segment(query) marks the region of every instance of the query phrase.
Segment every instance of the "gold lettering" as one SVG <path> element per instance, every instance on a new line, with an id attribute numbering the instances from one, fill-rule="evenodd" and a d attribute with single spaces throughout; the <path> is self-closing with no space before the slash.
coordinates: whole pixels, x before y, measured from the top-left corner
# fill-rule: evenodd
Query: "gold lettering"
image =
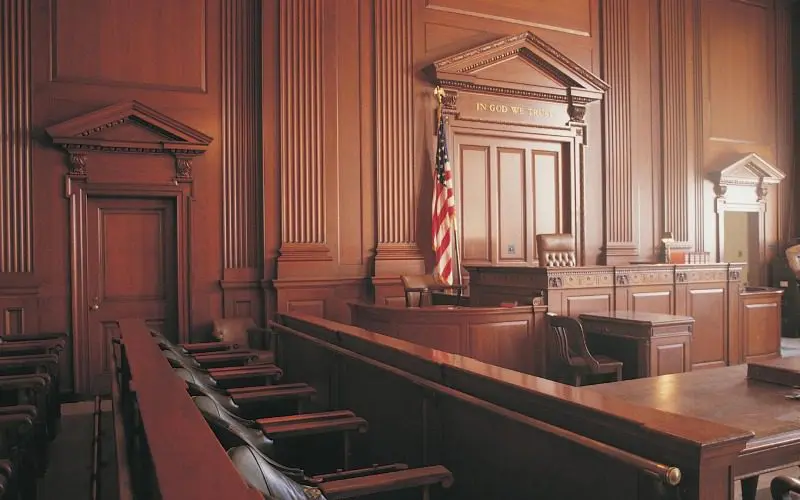
<path id="1" fill-rule="evenodd" d="M 516 115 L 523 115 L 527 114 L 529 117 L 544 118 L 553 118 L 553 113 L 551 110 L 543 108 L 529 108 L 518 106 L 511 106 L 502 104 L 478 102 L 476 104 L 476 111 L 488 111 L 494 113 L 510 113 Z"/>

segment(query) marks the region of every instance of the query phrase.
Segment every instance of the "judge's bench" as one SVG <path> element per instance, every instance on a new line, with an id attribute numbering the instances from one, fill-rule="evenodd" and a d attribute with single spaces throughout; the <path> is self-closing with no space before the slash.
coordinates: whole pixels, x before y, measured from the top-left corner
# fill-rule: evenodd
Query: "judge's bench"
<path id="1" fill-rule="evenodd" d="M 550 313 L 578 317 L 583 314 L 620 311 L 667 314 L 694 318 L 691 347 L 691 368 L 733 365 L 777 355 L 780 349 L 780 290 L 741 286 L 742 264 L 716 263 L 712 264 L 644 264 L 619 266 L 545 267 L 510 267 L 466 266 L 469 273 L 469 301 L 471 306 L 495 306 L 511 300 L 520 304 L 545 303 Z"/>

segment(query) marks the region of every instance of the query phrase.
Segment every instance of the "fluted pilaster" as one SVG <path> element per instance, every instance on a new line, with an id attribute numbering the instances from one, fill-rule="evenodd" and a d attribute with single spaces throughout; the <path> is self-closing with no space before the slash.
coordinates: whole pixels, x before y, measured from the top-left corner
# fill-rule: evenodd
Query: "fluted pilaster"
<path id="1" fill-rule="evenodd" d="M 627 257 L 637 256 L 637 229 L 633 215 L 634 189 L 632 164 L 631 95 L 631 71 L 629 25 L 629 0 L 604 0 L 601 5 L 603 72 L 604 80 L 611 86 L 604 99 L 605 151 L 605 217 L 606 223 L 604 253 L 606 263 L 614 263 L 619 259 L 627 261 Z"/>
<path id="2" fill-rule="evenodd" d="M 31 83 L 30 0 L 3 0 L 0 4 L 0 273 L 29 273 L 33 271 L 32 192 L 31 127 Z"/>
<path id="3" fill-rule="evenodd" d="M 687 71 L 687 62 L 690 58 L 692 34 L 691 24 L 687 22 L 687 14 L 691 14 L 691 6 L 684 0 L 666 0 L 659 3 L 660 29 L 662 142 L 663 188 L 663 230 L 672 232 L 676 245 L 690 246 L 692 223 L 690 214 L 694 206 L 694 142 L 692 126 L 694 122 L 688 115 L 692 108 L 692 95 L 693 75 Z"/>
<path id="4" fill-rule="evenodd" d="M 222 100 L 223 202 L 224 263 L 226 269 L 258 268 L 260 260 L 260 222 L 261 120 L 261 46 L 260 41 L 261 25 L 260 2 L 252 0 L 233 0 L 225 3 L 222 10 L 223 22 L 222 45 Z"/>
<path id="5" fill-rule="evenodd" d="M 414 131 L 412 25 L 412 1 L 377 0 L 375 4 L 375 61 L 376 81 L 375 86 L 378 230 L 377 260 L 403 260 L 419 258 L 420 253 L 417 243 L 416 217 L 417 213 L 415 160 L 413 135 Z"/>
<path id="6" fill-rule="evenodd" d="M 280 94 L 282 242 L 280 260 L 332 260 L 326 243 L 324 146 L 323 125 L 324 120 L 323 41 L 323 0 L 286 0 L 280 2 Z"/>

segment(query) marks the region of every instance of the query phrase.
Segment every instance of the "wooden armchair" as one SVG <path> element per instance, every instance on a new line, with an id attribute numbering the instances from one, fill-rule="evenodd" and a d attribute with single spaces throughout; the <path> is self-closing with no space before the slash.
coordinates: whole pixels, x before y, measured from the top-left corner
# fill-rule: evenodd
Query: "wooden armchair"
<path id="1" fill-rule="evenodd" d="M 800 481 L 796 478 L 785 476 L 778 476 L 773 478 L 770 484 L 770 489 L 772 500 L 789 500 L 793 498 L 797 498 L 800 493 Z"/>
<path id="2" fill-rule="evenodd" d="M 572 234 L 538 234 L 536 237 L 538 262 L 540 267 L 575 267 L 577 262 L 574 238 Z"/>
<path id="3" fill-rule="evenodd" d="M 574 318 L 547 313 L 551 334 L 548 340 L 549 353 L 548 365 L 553 366 L 553 374 L 559 382 L 565 380 L 572 385 L 579 386 L 584 382 L 586 377 L 594 375 L 612 375 L 613 381 L 620 381 L 622 377 L 622 369 L 623 363 L 602 355 L 593 356 L 587 347 L 584 330 L 580 321 Z"/>
<path id="4" fill-rule="evenodd" d="M 432 304 L 432 298 L 431 293 L 435 291 L 457 291 L 457 305 L 459 305 L 459 300 L 463 292 L 463 285 L 451 285 L 439 282 L 434 275 L 405 275 L 400 277 L 403 283 L 405 293 L 406 307 L 421 307 Z"/>

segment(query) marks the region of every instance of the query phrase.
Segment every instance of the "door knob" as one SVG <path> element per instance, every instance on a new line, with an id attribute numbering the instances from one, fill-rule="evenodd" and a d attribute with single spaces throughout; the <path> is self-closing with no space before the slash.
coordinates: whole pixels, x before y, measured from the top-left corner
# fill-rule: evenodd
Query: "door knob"
<path id="1" fill-rule="evenodd" d="M 89 308 L 90 310 L 95 311 L 99 309 L 100 307 L 99 302 L 99 298 L 97 297 L 95 297 L 92 304 Z"/>

